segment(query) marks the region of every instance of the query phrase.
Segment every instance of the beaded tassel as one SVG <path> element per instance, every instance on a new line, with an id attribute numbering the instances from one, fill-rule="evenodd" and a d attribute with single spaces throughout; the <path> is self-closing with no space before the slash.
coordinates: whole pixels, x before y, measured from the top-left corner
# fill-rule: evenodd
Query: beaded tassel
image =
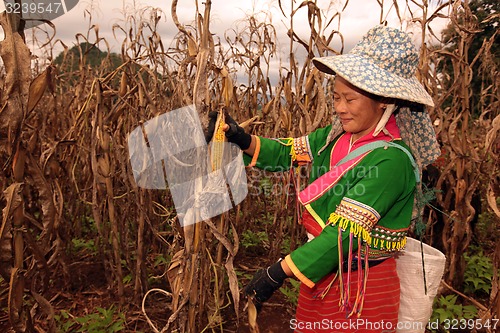
<path id="1" fill-rule="evenodd" d="M 319 293 L 315 295 L 314 296 L 315 299 L 319 294 L 319 297 L 322 299 L 324 299 L 328 293 L 331 288 L 331 287 L 335 282 L 339 276 L 340 275 L 339 272 L 337 272 L 329 284 Z"/>
<path id="2" fill-rule="evenodd" d="M 357 291 L 354 305 L 351 312 L 348 316 L 349 317 L 356 313 L 357 313 L 358 318 L 361 314 L 361 310 L 357 307 L 362 303 L 361 299 L 364 295 L 364 290 L 362 286 L 363 284 L 363 277 L 361 269 L 362 265 L 361 250 L 361 246 L 362 246 L 360 237 L 359 239 L 358 237 L 357 259 L 356 257 L 358 269 L 357 272 Z M 366 272 L 368 268 L 366 264 L 366 259 L 364 268 Z"/>
<path id="3" fill-rule="evenodd" d="M 368 244 L 365 244 L 365 259 L 364 257 L 365 263 L 365 268 L 363 282 L 363 288 L 362 293 L 360 297 L 361 303 L 359 307 L 359 311 L 360 315 L 363 308 L 364 302 L 364 298 L 366 291 L 367 282 L 368 278 L 368 271 L 369 273 L 368 264 L 368 254 L 369 248 Z"/>
<path id="4" fill-rule="evenodd" d="M 365 255 L 362 259 L 362 238 L 357 238 L 357 248 L 355 260 L 357 260 L 357 270 L 356 274 L 357 286 L 356 296 L 352 300 L 351 295 L 352 271 L 353 254 L 354 233 L 350 231 L 349 238 L 349 252 L 347 258 L 347 272 L 342 271 L 342 264 L 344 260 L 342 252 L 342 239 L 341 234 L 342 230 L 339 226 L 339 270 L 337 274 L 339 279 L 340 302 L 339 306 L 342 311 L 345 311 L 348 318 L 355 314 L 360 318 L 364 302 L 364 298 L 366 293 L 366 289 L 369 269 L 368 262 L 368 255 L 369 245 L 365 243 Z M 343 277 L 346 272 L 347 275 L 345 281 Z"/>
<path id="5" fill-rule="evenodd" d="M 340 291 L 339 306 L 342 310 L 343 308 L 344 292 L 343 275 L 342 268 L 343 264 L 343 256 L 342 235 L 342 229 L 340 225 L 338 227 L 338 239 L 339 259 L 339 268 L 338 272 L 339 280 L 339 293 Z"/>
<path id="6" fill-rule="evenodd" d="M 347 275 L 346 286 L 344 303 L 344 307 L 346 312 L 350 312 L 351 310 L 351 282 L 352 264 L 353 240 L 353 236 L 354 236 L 352 232 L 350 232 L 349 235 L 349 250 L 347 260 L 348 260 Z"/>

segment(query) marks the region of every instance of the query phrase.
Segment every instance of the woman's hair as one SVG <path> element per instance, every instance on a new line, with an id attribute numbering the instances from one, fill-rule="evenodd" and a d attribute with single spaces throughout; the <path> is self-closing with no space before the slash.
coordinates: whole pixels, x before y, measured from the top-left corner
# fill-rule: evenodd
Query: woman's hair
<path id="1" fill-rule="evenodd" d="M 397 99 L 399 100 L 395 100 L 394 104 L 396 105 L 396 110 L 395 108 L 394 114 L 397 115 L 401 109 L 406 108 L 407 108 L 412 112 L 424 112 L 425 110 L 425 105 L 419 103 L 407 101 L 405 100 L 401 100 Z"/>

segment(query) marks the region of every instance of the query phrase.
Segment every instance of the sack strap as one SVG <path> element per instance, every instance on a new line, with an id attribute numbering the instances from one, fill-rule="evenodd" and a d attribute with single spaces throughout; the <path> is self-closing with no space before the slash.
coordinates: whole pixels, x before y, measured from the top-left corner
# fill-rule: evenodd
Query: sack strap
<path id="1" fill-rule="evenodd" d="M 410 152 L 404 147 L 391 141 L 378 140 L 364 145 L 358 148 L 351 152 L 338 162 L 336 166 L 340 165 L 365 153 L 373 150 L 378 148 L 382 148 L 392 147 L 397 148 L 403 151 L 407 155 L 411 162 L 417 183 L 420 183 L 420 173 L 417 165 L 414 158 Z"/>

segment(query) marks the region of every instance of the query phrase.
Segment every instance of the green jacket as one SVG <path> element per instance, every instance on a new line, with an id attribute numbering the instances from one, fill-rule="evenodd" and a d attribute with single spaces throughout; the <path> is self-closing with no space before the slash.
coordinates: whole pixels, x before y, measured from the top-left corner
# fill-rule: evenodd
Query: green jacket
<path id="1" fill-rule="evenodd" d="M 332 152 L 341 135 L 325 147 L 331 125 L 317 130 L 302 138 L 272 139 L 257 137 L 257 148 L 253 157 L 244 154 L 245 164 L 270 171 L 284 171 L 294 166 L 298 161 L 312 163 L 308 186 L 324 187 L 315 196 L 301 199 L 302 203 L 322 229 L 321 234 L 298 248 L 285 258 L 295 276 L 308 286 L 313 287 L 318 281 L 329 273 L 337 271 L 339 264 L 339 258 L 346 258 L 349 254 L 349 246 L 355 251 L 358 244 L 363 244 L 361 254 L 371 259 L 389 257 L 404 246 L 412 214 L 416 181 L 411 161 L 402 150 L 392 147 L 375 149 L 361 156 L 342 171 L 340 175 L 328 177 L 334 168 L 331 166 Z M 409 149 L 401 139 L 395 138 L 393 142 Z M 349 245 L 351 235 L 356 239 Z M 338 253 L 340 242 L 342 247 L 342 253 Z"/>

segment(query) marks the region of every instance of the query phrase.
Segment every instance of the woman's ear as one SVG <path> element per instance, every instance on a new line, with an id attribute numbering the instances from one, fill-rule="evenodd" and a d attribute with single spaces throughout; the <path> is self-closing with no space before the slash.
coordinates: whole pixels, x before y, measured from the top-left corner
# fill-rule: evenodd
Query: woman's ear
<path id="1" fill-rule="evenodd" d="M 393 104 L 395 104 L 395 99 L 387 97 L 381 97 L 378 101 L 380 104 L 381 109 L 383 112 L 387 109 L 388 105 Z"/>
<path id="2" fill-rule="evenodd" d="M 386 103 L 379 103 L 378 110 L 379 108 L 379 112 L 384 113 L 386 110 L 388 106 L 388 104 Z"/>

